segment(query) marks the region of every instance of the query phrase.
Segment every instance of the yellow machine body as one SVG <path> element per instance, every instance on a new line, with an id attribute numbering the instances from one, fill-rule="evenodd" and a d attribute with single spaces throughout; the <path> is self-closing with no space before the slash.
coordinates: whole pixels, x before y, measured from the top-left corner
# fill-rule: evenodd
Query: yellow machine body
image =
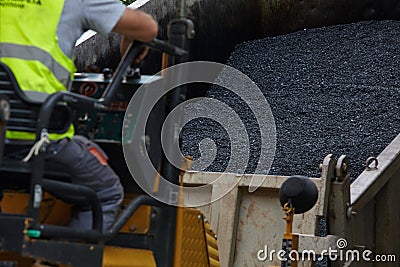
<path id="1" fill-rule="evenodd" d="M 68 223 L 70 216 L 70 211 L 71 205 L 67 204 L 46 192 L 43 194 L 40 212 L 40 219 L 41 223 L 44 223 L 58 225 L 64 225 Z M 14 214 L 26 215 L 27 213 L 29 201 L 29 195 L 28 193 L 13 191 L 7 191 L 3 193 L 3 197 L 0 203 L 0 208 L 3 213 Z"/>
<path id="2" fill-rule="evenodd" d="M 174 267 L 187 266 L 219 266 L 219 259 L 216 235 L 211 228 L 209 223 L 205 220 L 203 215 L 199 210 L 192 208 L 183 208 L 179 207 L 177 212 L 174 263 Z M 150 267 L 157 266 L 153 252 L 149 250 L 110 246 L 105 246 L 103 252 L 103 267 Z M 61 225 L 67 224 L 70 216 L 70 211 L 71 205 L 67 204 L 51 195 L 44 192 L 40 213 L 40 219 L 42 223 Z M 143 235 L 147 234 L 150 227 L 151 206 L 141 206 L 129 219 L 125 225 L 121 228 L 120 233 L 127 234 L 136 234 Z M 26 215 L 29 201 L 29 194 L 23 192 L 9 191 L 3 193 L 3 197 L 0 203 L 0 206 L 3 213 Z M 18 267 L 24 267 L 33 266 L 37 267 L 44 266 L 48 266 L 39 259 L 24 257 L 17 253 L 11 252 L 0 252 L 0 261 L 10 261 L 17 262 Z M 122 205 L 127 204 L 136 195 L 127 194 Z M 63 267 L 63 265 L 58 265 L 58 267 Z"/>

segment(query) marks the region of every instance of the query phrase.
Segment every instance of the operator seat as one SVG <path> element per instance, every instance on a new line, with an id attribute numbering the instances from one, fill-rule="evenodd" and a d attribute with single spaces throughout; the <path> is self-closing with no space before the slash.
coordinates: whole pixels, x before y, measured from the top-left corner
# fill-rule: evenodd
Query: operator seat
<path id="1" fill-rule="evenodd" d="M 9 118 L 9 104 L 6 96 L 0 94 L 0 165 L 1 165 L 3 153 L 5 136 L 5 129 L 7 122 Z"/>
<path id="2" fill-rule="evenodd" d="M 68 203 L 80 205 L 89 205 L 93 213 L 93 231 L 87 233 L 88 237 L 92 234 L 99 236 L 102 232 L 102 212 L 101 205 L 96 193 L 93 189 L 80 185 L 74 185 L 70 183 L 70 176 L 67 169 L 63 165 L 46 161 L 45 153 L 41 153 L 44 146 L 40 145 L 38 155 L 28 162 L 21 161 L 20 157 L 15 157 L 19 151 L 29 151 L 42 137 L 37 134 L 45 130 L 49 133 L 61 134 L 67 132 L 70 127 L 72 120 L 71 112 L 65 102 L 70 101 L 80 102 L 78 98 L 68 92 L 60 92 L 49 95 L 35 93 L 31 94 L 21 90 L 12 71 L 4 63 L 0 62 L 0 94 L 6 98 L 10 106 L 10 115 L 7 122 L 6 130 L 36 133 L 36 140 L 15 140 L 5 139 L 3 156 L 0 168 L 0 189 L 23 189 L 30 193 L 30 198 L 28 214 L 34 218 L 36 225 L 39 221 L 39 212 L 41 199 L 38 195 L 42 190 Z M 64 236 L 75 235 L 85 237 L 78 231 L 68 229 L 56 230 L 48 226 L 47 236 L 60 234 Z M 0 190 L 0 201 L 2 192 Z"/>
<path id="3" fill-rule="evenodd" d="M 11 70 L 4 63 L 0 62 L 0 95 L 9 102 L 10 110 L 10 115 L 6 124 L 6 130 L 13 131 L 19 131 L 35 133 L 40 108 L 47 95 L 36 93 L 27 93 L 21 90 Z M 13 173 L 14 181 L 24 183 L 22 178 L 32 172 L 32 164 L 29 162 L 23 162 L 21 159 L 26 156 L 30 149 L 34 144 L 35 140 L 12 140 L 4 138 L 4 152 L 2 162 L 0 166 L 0 170 L 4 175 L 0 175 L 5 178 L 9 174 Z M 52 112 L 49 133 L 65 133 L 69 128 L 72 118 L 69 108 L 65 105 L 57 105 L 54 111 L 48 111 Z M 63 172 L 63 167 L 56 163 L 48 164 L 46 162 L 45 175 L 56 176 L 64 180 L 68 177 L 67 172 Z M 1 181 L 0 185 L 6 182 Z M 20 177 L 22 180 L 18 180 Z"/>

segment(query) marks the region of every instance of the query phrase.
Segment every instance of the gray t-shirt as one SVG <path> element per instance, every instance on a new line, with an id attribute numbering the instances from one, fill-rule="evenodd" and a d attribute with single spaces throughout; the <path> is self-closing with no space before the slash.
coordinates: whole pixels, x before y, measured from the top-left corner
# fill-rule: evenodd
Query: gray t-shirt
<path id="1" fill-rule="evenodd" d="M 76 42 L 85 31 L 91 29 L 103 35 L 110 33 L 122 15 L 126 7 L 123 3 L 118 0 L 65 0 L 64 7 L 57 30 L 58 42 L 61 49 L 67 56 L 72 58 Z"/>

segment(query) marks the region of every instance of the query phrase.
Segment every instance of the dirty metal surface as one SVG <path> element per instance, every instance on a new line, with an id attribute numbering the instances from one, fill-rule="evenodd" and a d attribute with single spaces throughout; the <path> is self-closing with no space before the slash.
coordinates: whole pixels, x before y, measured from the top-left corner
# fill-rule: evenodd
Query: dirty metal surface
<path id="1" fill-rule="evenodd" d="M 210 205 L 199 207 L 208 219 L 218 236 L 218 242 L 221 266 L 259 266 L 260 264 L 268 266 L 268 264 L 281 265 L 275 254 L 274 261 L 260 261 L 257 257 L 258 251 L 264 249 L 266 245 L 269 251 L 273 250 L 277 251 L 281 249 L 282 245 L 282 239 L 285 228 L 284 213 L 280 204 L 278 196 L 278 191 L 282 184 L 288 177 L 280 176 L 267 176 L 259 189 L 252 193 L 247 192 L 251 179 L 251 175 L 246 175 L 240 176 L 230 173 L 225 173 L 187 172 L 184 177 L 185 184 L 196 185 L 208 184 L 222 176 L 219 184 L 214 185 L 215 190 L 221 190 L 225 183 L 230 189 L 230 184 L 236 182 L 237 186 L 224 197 Z M 294 219 L 293 232 L 305 234 L 314 234 L 319 226 L 315 215 L 322 215 L 324 211 L 325 194 L 321 193 L 315 206 L 308 212 L 304 214 L 296 214 Z M 321 192 L 325 184 L 325 180 L 320 178 L 311 178 Z M 298 266 L 310 266 L 308 262 L 303 262 Z M 236 181 L 240 178 L 239 182 Z"/>

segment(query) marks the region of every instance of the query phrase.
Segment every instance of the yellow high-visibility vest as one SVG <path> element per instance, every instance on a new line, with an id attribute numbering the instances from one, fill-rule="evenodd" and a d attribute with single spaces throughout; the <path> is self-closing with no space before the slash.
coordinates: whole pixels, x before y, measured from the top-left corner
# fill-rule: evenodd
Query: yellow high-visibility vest
<path id="1" fill-rule="evenodd" d="M 67 89 L 68 85 L 72 79 L 75 68 L 73 60 L 63 53 L 58 44 L 57 31 L 58 24 L 61 16 L 65 0 L 8 0 L 0 2 L 0 60 L 10 67 L 14 74 L 18 83 L 22 90 L 29 91 L 40 92 L 50 94 Z M 7 131 L 6 138 L 11 139 L 35 140 L 35 134 L 24 132 Z M 74 133 L 72 125 L 69 130 L 64 134 L 51 134 L 50 139 L 60 139 L 66 137 L 72 137 Z"/>

